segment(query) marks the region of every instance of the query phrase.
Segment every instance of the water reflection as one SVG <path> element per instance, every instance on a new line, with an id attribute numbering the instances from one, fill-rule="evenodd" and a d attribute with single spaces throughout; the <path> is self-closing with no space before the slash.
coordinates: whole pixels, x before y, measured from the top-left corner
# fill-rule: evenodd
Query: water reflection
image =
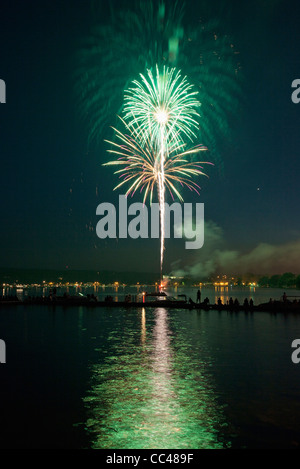
<path id="1" fill-rule="evenodd" d="M 225 422 L 213 388 L 208 370 L 210 364 L 206 352 L 199 356 L 199 348 L 195 349 L 189 339 L 189 335 L 177 333 L 168 311 L 163 308 L 147 311 L 143 307 L 139 313 L 139 321 L 135 323 L 131 317 L 122 322 L 122 336 L 118 328 L 112 331 L 108 339 L 108 343 L 99 350 L 102 358 L 94 365 L 90 394 L 84 399 L 88 417 L 85 425 L 91 437 L 93 448 L 126 449 L 138 449 L 223 448 L 222 437 L 222 428 Z"/>
<path id="2" fill-rule="evenodd" d="M 145 308 L 142 308 L 141 319 L 141 344 L 143 345 L 145 344 L 146 336 L 146 312 Z"/>
<path id="3" fill-rule="evenodd" d="M 218 300 L 220 299 L 223 305 L 227 304 L 231 295 L 231 293 L 229 296 L 228 287 L 229 286 L 215 286 L 215 292 L 214 303 L 217 304 L 218 304 Z"/>
<path id="4" fill-rule="evenodd" d="M 23 288 L 18 287 L 16 290 L 16 294 L 17 298 L 21 301 L 23 300 Z"/>
<path id="5" fill-rule="evenodd" d="M 238 290 L 237 291 L 230 289 L 229 291 L 228 286 L 215 286 L 214 289 L 215 294 L 214 295 L 214 303 L 218 305 L 218 300 L 220 299 L 223 305 L 224 305 L 228 304 L 231 297 L 233 298 L 233 300 L 237 297 L 239 301 L 239 302 L 243 302 L 245 298 L 247 298 L 249 302 L 250 299 L 254 300 L 255 287 L 252 286 L 248 287 L 244 287 L 244 289 Z"/>

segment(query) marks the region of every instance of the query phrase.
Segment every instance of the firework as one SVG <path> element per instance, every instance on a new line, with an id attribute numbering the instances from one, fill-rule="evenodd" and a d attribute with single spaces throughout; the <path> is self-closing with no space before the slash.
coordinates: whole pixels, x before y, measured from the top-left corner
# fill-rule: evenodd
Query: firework
<path id="1" fill-rule="evenodd" d="M 204 147 L 199 146 L 189 150 L 187 144 L 194 141 L 203 142 L 209 147 L 211 157 L 222 171 L 221 147 L 231 134 L 228 118 L 234 116 L 240 101 L 239 85 L 240 69 L 237 52 L 230 38 L 219 32 L 221 24 L 213 20 L 205 21 L 199 16 L 196 27 L 184 23 L 183 2 L 171 1 L 147 2 L 136 1 L 134 8 L 123 11 L 112 10 L 112 20 L 110 24 L 96 23 L 91 34 L 77 55 L 76 78 L 76 91 L 80 109 L 88 124 L 89 140 L 102 141 L 105 133 L 105 125 L 121 113 L 127 134 L 115 129 L 114 153 L 119 153 L 119 160 L 108 163 L 121 165 L 117 173 L 121 179 L 118 188 L 128 183 L 127 194 L 140 190 L 145 197 L 153 198 L 154 187 L 158 190 L 161 219 L 161 266 L 163 257 L 165 191 L 169 190 L 171 196 L 182 197 L 178 186 L 184 186 L 197 191 L 197 184 L 192 180 L 198 175 L 203 174 L 195 158 Z M 178 71 L 180 67 L 194 84 L 193 88 Z M 199 102 L 204 117 L 199 128 Z M 133 81 L 139 72 L 141 80 Z"/>
<path id="2" fill-rule="evenodd" d="M 154 76 L 151 70 L 147 70 L 147 78 L 141 74 L 140 81 L 133 81 L 134 86 L 125 91 L 124 120 L 136 146 L 138 145 L 144 156 L 144 162 L 148 161 L 148 174 L 144 167 L 141 175 L 136 163 L 136 157 L 131 158 L 129 168 L 133 168 L 133 174 L 129 179 L 133 178 L 134 182 L 130 189 L 137 187 L 142 180 L 147 192 L 153 192 L 149 176 L 149 168 L 152 175 L 152 180 L 157 185 L 160 209 L 161 227 L 161 266 L 162 266 L 164 246 L 165 191 L 166 187 L 178 193 L 173 183 L 174 175 L 174 170 L 181 175 L 181 180 L 189 187 L 193 186 L 193 182 L 187 182 L 187 177 L 198 174 L 196 169 L 187 165 L 187 160 L 182 160 L 183 156 L 181 149 L 185 139 L 191 140 L 196 137 L 195 132 L 199 126 L 197 118 L 201 117 L 196 109 L 201 106 L 197 98 L 197 93 L 187 81 L 186 77 L 182 78 L 180 71 L 173 68 L 163 67 L 161 73 L 157 64 Z M 178 159 L 171 156 L 179 153 Z M 189 152 L 190 156 L 195 150 Z M 135 179 L 137 173 L 140 175 Z"/>
<path id="3" fill-rule="evenodd" d="M 150 191 L 152 199 L 153 185 L 157 184 L 159 200 L 161 224 L 161 266 L 162 266 L 164 246 L 165 191 L 166 187 L 179 194 L 173 183 L 173 179 L 180 178 L 175 174 L 181 174 L 181 182 L 191 188 L 194 183 L 186 178 L 199 173 L 189 165 L 185 166 L 187 160 L 182 160 L 183 156 L 181 148 L 185 139 L 192 140 L 199 125 L 197 119 L 199 115 L 196 109 L 201 105 L 196 97 L 197 93 L 187 81 L 186 77 L 181 78 L 181 72 L 173 68 L 163 67 L 161 73 L 157 64 L 155 77 L 150 69 L 147 73 L 147 78 L 141 74 L 141 81 L 133 81 L 134 86 L 125 91 L 124 122 L 131 135 L 130 139 L 116 131 L 117 136 L 124 140 L 131 153 L 129 166 L 126 166 L 125 181 L 133 179 L 133 183 L 130 187 L 129 192 L 133 189 L 137 189 L 141 183 L 146 187 L 145 196 Z M 142 170 L 137 158 L 131 151 L 137 151 L 144 156 Z M 174 158 L 174 149 L 178 157 Z M 195 149 L 188 154 L 195 153 Z M 124 164 L 128 164 L 128 159 Z"/>

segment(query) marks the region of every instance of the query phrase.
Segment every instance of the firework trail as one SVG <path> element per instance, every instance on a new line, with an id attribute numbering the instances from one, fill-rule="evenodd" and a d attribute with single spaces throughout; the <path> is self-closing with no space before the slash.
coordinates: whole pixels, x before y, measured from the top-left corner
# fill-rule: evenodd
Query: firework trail
<path id="1" fill-rule="evenodd" d="M 113 146 L 108 152 L 120 156 L 117 160 L 111 161 L 103 165 L 111 165 L 121 166 L 121 168 L 114 172 L 123 180 L 113 189 L 118 189 L 124 185 L 129 185 L 125 196 L 132 195 L 139 190 L 143 195 L 143 204 L 149 196 L 151 205 L 155 188 L 157 189 L 160 209 L 160 270 L 162 279 L 163 257 L 164 257 L 165 217 L 164 207 L 165 201 L 165 190 L 168 190 L 173 200 L 177 196 L 181 202 L 183 198 L 176 186 L 186 187 L 192 191 L 199 193 L 200 187 L 192 178 L 196 176 L 206 175 L 202 170 L 202 164 L 211 164 L 208 162 L 199 162 L 189 161 L 191 156 L 197 154 L 201 151 L 208 150 L 204 145 L 198 145 L 190 149 L 185 150 L 186 144 L 180 141 L 177 134 L 172 136 L 168 142 L 168 157 L 161 159 L 161 144 L 160 140 L 154 141 L 143 126 L 135 125 L 129 125 L 122 119 L 126 132 L 124 133 L 114 127 L 116 142 L 106 141 Z"/>

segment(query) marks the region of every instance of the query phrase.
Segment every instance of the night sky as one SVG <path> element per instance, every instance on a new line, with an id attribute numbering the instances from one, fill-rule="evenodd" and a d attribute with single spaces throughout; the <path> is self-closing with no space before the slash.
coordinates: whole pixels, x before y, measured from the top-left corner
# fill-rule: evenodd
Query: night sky
<path id="1" fill-rule="evenodd" d="M 1 1 L 0 40 L 1 47 L 0 76 L 6 83 L 6 103 L 0 105 L 0 148 L 1 160 L 0 183 L 1 217 L 0 246 L 0 267 L 32 268 L 159 271 L 159 240 L 100 240 L 96 235 L 96 206 L 102 202 L 115 202 L 119 193 L 112 193 L 116 180 L 111 168 L 101 166 L 108 158 L 104 143 L 87 145 L 87 130 L 78 112 L 74 96 L 73 78 L 76 67 L 76 53 L 82 40 L 89 32 L 94 20 L 93 9 L 96 3 L 102 22 L 109 22 L 111 12 L 125 6 L 132 7 L 133 2 L 118 1 L 94 2 L 72 0 L 15 1 Z M 204 12 L 208 18 L 222 18 L 222 27 L 231 36 L 238 51 L 243 77 L 241 106 L 238 114 L 232 121 L 232 142 L 224 142 L 223 164 L 225 169 L 221 173 L 216 166 L 209 169 L 209 179 L 201 181 L 201 197 L 186 193 L 185 201 L 204 202 L 206 227 L 204 247 L 200 251 L 185 250 L 183 240 L 167 240 L 164 273 L 210 274 L 216 271 L 222 273 L 247 271 L 272 274 L 287 272 L 300 273 L 300 222 L 299 211 L 300 189 L 300 105 L 292 102 L 292 81 L 300 77 L 300 4 L 298 0 L 200 1 L 187 1 L 185 22 L 193 21 Z M 108 136 L 111 123 L 107 121 Z"/>

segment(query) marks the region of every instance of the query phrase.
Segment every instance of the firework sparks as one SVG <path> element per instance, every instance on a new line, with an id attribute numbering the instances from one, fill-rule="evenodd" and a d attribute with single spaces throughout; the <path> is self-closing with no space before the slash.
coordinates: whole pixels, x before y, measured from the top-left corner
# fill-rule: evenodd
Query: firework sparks
<path id="1" fill-rule="evenodd" d="M 123 179 L 114 189 L 115 190 L 126 184 L 130 183 L 129 187 L 126 192 L 126 196 L 133 195 L 139 190 L 144 194 L 143 199 L 144 204 L 148 196 L 152 204 L 155 187 L 158 184 L 161 177 L 161 163 L 158 158 L 159 150 L 145 135 L 141 136 L 141 131 L 139 128 L 129 127 L 125 121 L 120 118 L 129 134 L 123 133 L 119 130 L 113 127 L 117 142 L 105 141 L 114 147 L 106 151 L 120 156 L 118 159 L 104 164 L 104 166 L 118 165 L 123 167 L 115 172 L 119 177 Z M 173 200 L 177 196 L 181 202 L 184 198 L 176 187 L 177 183 L 199 193 L 200 186 L 192 180 L 192 176 L 206 175 L 202 170 L 201 164 L 212 164 L 208 162 L 190 162 L 188 158 L 193 154 L 195 154 L 208 149 L 203 145 L 199 145 L 185 151 L 186 144 L 183 143 L 179 144 L 177 139 L 169 142 L 168 149 L 168 159 L 164 160 L 163 168 L 165 185 L 169 192 Z"/>
<path id="2" fill-rule="evenodd" d="M 173 68 L 164 67 L 161 74 L 157 65 L 155 75 L 148 69 L 148 78 L 140 73 L 141 81 L 133 81 L 134 86 L 125 92 L 124 105 L 124 118 L 128 123 L 129 126 L 137 124 L 146 136 L 151 135 L 151 139 L 156 141 L 160 140 L 162 146 L 169 138 L 182 140 L 184 136 L 191 140 L 196 137 L 195 131 L 198 130 L 199 124 L 197 120 L 200 116 L 197 110 L 201 105 L 197 98 L 198 92 L 193 90 L 193 87 L 187 81 L 186 77 L 181 78 L 181 72 Z"/>

